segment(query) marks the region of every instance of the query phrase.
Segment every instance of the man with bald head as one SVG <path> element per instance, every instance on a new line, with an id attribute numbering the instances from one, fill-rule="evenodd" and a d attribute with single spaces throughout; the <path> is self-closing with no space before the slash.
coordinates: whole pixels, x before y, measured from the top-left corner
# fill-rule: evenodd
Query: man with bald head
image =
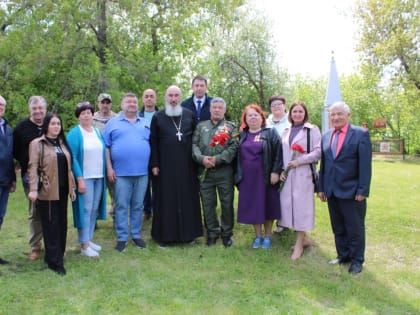
<path id="1" fill-rule="evenodd" d="M 157 98 L 156 91 L 153 91 L 155 90 L 149 88 L 143 91 L 142 98 L 143 107 L 141 108 L 140 115 L 141 116 L 145 118 L 149 121 L 150 121 L 157 110 L 156 103 L 157 105 Z"/>
<path id="2" fill-rule="evenodd" d="M 152 229 L 152 237 L 162 248 L 171 243 L 178 243 L 191 242 L 196 238 L 202 236 L 202 228 L 199 198 L 199 184 L 195 166 L 192 159 L 192 137 L 196 122 L 194 114 L 189 110 L 181 107 L 182 92 L 177 86 L 170 86 L 167 90 L 165 96 L 165 109 L 159 111 L 153 116 L 151 124 L 151 151 L 150 167 L 156 180 L 156 207 L 153 214 Z"/>

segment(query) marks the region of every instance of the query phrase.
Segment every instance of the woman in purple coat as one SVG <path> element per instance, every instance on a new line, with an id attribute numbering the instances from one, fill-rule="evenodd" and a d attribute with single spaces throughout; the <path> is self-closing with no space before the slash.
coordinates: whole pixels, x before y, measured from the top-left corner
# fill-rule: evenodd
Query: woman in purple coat
<path id="1" fill-rule="evenodd" d="M 314 210 L 315 206 L 314 195 L 314 186 L 312 178 L 311 164 L 315 164 L 320 159 L 321 153 L 320 143 L 321 135 L 318 127 L 308 123 L 308 112 L 304 102 L 295 102 L 290 109 L 288 118 L 292 126 L 287 128 L 282 132 L 283 165 L 288 168 L 288 172 L 281 172 L 280 180 L 285 182 L 280 194 L 281 206 L 281 216 L 280 225 L 284 227 L 293 228 L 296 232 L 296 242 L 293 248 L 292 260 L 298 260 L 303 252 L 304 247 L 310 247 L 311 243 L 305 232 L 312 230 L 314 226 Z M 299 153 L 295 150 L 292 150 L 292 146 L 299 146 L 305 153 Z M 308 148 L 308 132 L 309 134 L 310 143 Z"/>

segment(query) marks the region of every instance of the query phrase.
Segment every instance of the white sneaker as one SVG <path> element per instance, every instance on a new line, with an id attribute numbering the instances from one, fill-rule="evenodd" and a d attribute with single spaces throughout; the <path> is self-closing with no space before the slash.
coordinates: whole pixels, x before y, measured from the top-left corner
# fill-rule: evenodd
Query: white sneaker
<path id="1" fill-rule="evenodd" d="M 99 255 L 99 253 L 94 250 L 90 247 L 86 248 L 88 249 L 83 249 L 82 247 L 81 252 L 81 254 L 88 257 L 98 257 Z"/>
<path id="2" fill-rule="evenodd" d="M 101 246 L 90 241 L 89 243 L 89 247 L 90 247 L 94 250 L 98 252 L 99 250 L 100 252 L 102 248 Z"/>
<path id="3" fill-rule="evenodd" d="M 281 233 L 284 229 L 284 227 L 278 226 L 277 226 L 275 230 L 274 228 L 274 232 L 277 233 Z"/>

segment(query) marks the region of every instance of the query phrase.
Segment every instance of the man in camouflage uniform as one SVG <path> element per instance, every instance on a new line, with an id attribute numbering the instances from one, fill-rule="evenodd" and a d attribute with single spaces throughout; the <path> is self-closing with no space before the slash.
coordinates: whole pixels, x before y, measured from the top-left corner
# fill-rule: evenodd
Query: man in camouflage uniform
<path id="1" fill-rule="evenodd" d="M 200 190 L 205 222 L 207 230 L 207 246 L 214 246 L 219 236 L 221 236 L 224 246 L 229 248 L 232 244 L 232 234 L 234 222 L 233 200 L 234 198 L 233 162 L 236 156 L 238 148 L 238 142 L 236 138 L 237 132 L 236 126 L 231 122 L 225 120 L 224 117 L 226 110 L 226 102 L 221 98 L 213 98 L 210 105 L 210 109 L 211 119 L 198 124 L 193 135 L 193 158 L 200 166 Z M 217 203 L 217 193 L 218 193 L 221 206 L 221 215 L 220 222 L 216 211 Z"/>

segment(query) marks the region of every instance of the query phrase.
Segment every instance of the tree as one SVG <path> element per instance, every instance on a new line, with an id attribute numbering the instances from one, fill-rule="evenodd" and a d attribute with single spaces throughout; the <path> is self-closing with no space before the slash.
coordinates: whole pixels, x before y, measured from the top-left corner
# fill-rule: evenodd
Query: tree
<path id="1" fill-rule="evenodd" d="M 358 50 L 361 54 L 362 62 L 373 66 L 377 71 L 390 76 L 394 79 L 401 79 L 402 83 L 408 82 L 420 90 L 419 41 L 419 22 L 420 3 L 415 0 L 359 0 L 355 12 L 355 18 L 360 26 L 360 37 Z"/>
<path id="2" fill-rule="evenodd" d="M 251 103 L 256 103 L 262 106 L 268 113 L 268 98 L 273 94 L 284 94 L 288 75 L 285 71 L 281 70 L 277 63 L 273 42 L 273 38 L 270 32 L 270 23 L 261 13 L 254 10 L 250 10 L 248 6 L 242 6 L 236 13 L 228 26 L 218 25 L 209 36 L 210 48 L 204 58 L 206 62 L 201 68 L 203 72 L 208 74 L 211 79 L 210 88 L 212 95 L 222 96 L 228 102 L 228 109 L 227 118 L 238 121 L 245 106 Z"/>
<path id="3" fill-rule="evenodd" d="M 419 37 L 419 2 L 415 0 L 360 0 L 357 4 L 354 14 L 356 21 L 360 25 L 359 44 L 358 48 L 361 58 L 361 73 L 364 81 L 369 83 L 370 89 L 376 91 L 375 95 L 370 103 L 373 109 L 373 118 L 385 117 L 388 122 L 388 128 L 385 136 L 396 138 L 405 138 L 407 147 L 410 152 L 420 151 L 420 136 L 419 119 L 416 113 L 420 107 L 420 81 L 419 50 L 420 46 Z"/>
<path id="4" fill-rule="evenodd" d="M 49 109 L 60 112 L 67 127 L 75 123 L 75 119 L 72 114 L 75 104 L 83 100 L 95 100 L 98 93 L 106 91 L 111 93 L 116 101 L 123 92 L 132 91 L 140 94 L 143 89 L 151 87 L 161 93 L 171 84 L 176 83 L 186 64 L 194 64 L 198 58 L 200 47 L 206 47 L 205 39 L 202 35 L 213 21 L 222 21 L 227 28 L 231 20 L 231 12 L 242 4 L 243 0 L 214 0 L 210 1 L 198 0 L 189 1 L 187 6 L 181 0 L 123 0 L 119 1 L 107 0 L 64 0 L 60 1 L 46 0 L 35 1 L 23 0 L 0 2 L 0 89 L 11 105 L 8 114 L 12 123 L 23 117 L 27 107 L 26 100 L 32 95 L 41 94 L 50 102 Z"/>
<path id="5" fill-rule="evenodd" d="M 313 79 L 309 77 L 304 77 L 300 75 L 295 75 L 289 84 L 290 94 L 288 104 L 288 108 L 293 102 L 300 101 L 304 102 L 308 110 L 310 121 L 311 123 L 315 124 L 321 128 L 322 123 L 322 119 L 321 115 L 324 104 L 327 82 L 328 81 L 324 78 Z"/>

